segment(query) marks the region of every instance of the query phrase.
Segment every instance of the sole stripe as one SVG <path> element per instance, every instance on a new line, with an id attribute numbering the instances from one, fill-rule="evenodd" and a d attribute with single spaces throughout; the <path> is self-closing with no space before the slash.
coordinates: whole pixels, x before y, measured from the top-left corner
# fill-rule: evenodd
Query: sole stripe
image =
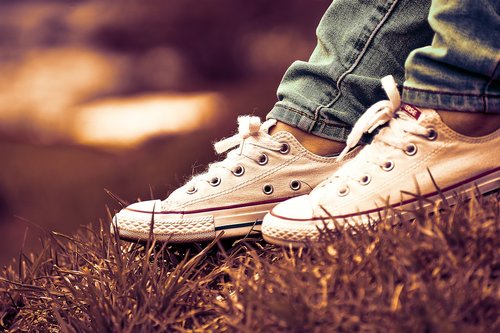
<path id="1" fill-rule="evenodd" d="M 225 230 L 230 229 L 235 229 L 245 227 L 257 226 L 262 225 L 262 221 L 258 220 L 259 221 L 241 223 L 224 225 L 222 226 L 217 226 L 215 227 L 215 231 Z"/>

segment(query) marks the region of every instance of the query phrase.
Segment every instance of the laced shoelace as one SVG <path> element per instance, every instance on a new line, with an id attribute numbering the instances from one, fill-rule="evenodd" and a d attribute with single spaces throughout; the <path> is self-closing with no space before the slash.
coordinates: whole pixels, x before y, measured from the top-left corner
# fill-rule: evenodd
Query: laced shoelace
<path id="1" fill-rule="evenodd" d="M 284 147 L 285 144 L 277 141 L 269 134 L 269 129 L 277 123 L 273 118 L 262 123 L 259 117 L 253 116 L 240 116 L 238 119 L 238 133 L 232 136 L 215 143 L 214 148 L 217 154 L 223 154 L 227 152 L 226 158 L 222 161 L 211 164 L 207 172 L 193 177 L 186 185 L 188 189 L 188 193 L 196 191 L 198 182 L 207 182 L 216 186 L 221 180 L 213 174 L 217 168 L 223 168 L 231 171 L 234 175 L 239 176 L 243 174 L 244 168 L 241 164 L 241 157 L 247 158 L 262 165 L 267 164 L 267 155 L 263 153 L 263 150 L 278 151 L 284 151 L 288 146 Z"/>
<path id="2" fill-rule="evenodd" d="M 388 125 L 380 130 L 369 145 L 370 153 L 362 151 L 356 160 L 363 156 L 366 163 L 372 163 L 378 165 L 382 170 L 389 171 L 394 168 L 394 162 L 383 158 L 386 154 L 386 148 L 399 149 L 404 151 L 409 155 L 414 155 L 418 149 L 409 139 L 412 135 L 425 136 L 430 138 L 430 129 L 423 126 L 402 112 L 398 112 L 401 102 L 397 85 L 392 76 L 387 76 L 381 79 L 382 86 L 389 99 L 378 102 L 369 108 L 359 119 L 356 123 L 347 139 L 346 146 L 337 159 L 339 161 L 343 159 L 349 150 L 356 146 L 364 133 L 371 133 L 377 128 L 387 123 Z M 370 175 L 361 173 L 357 175 L 352 173 L 352 169 L 346 167 L 328 181 L 330 183 L 340 178 L 340 182 L 338 188 L 338 194 L 342 196 L 349 192 L 348 181 L 355 181 L 365 185 L 369 183 L 371 179 Z"/>

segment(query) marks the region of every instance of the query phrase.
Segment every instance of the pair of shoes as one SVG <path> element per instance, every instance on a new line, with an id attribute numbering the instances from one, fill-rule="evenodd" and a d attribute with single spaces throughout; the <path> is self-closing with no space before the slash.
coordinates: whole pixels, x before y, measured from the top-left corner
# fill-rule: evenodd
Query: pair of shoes
<path id="1" fill-rule="evenodd" d="M 164 201 L 156 200 L 137 202 L 123 209 L 114 216 L 112 230 L 117 230 L 121 239 L 140 240 L 148 239 L 152 221 L 155 238 L 159 241 L 167 241 L 173 243 L 181 243 L 212 240 L 222 232 L 222 238 L 245 236 L 252 231 L 260 231 L 263 218 L 275 205 L 288 199 L 306 194 L 321 182 L 329 177 L 331 173 L 355 155 L 357 150 L 350 152 L 344 161 L 337 161 L 337 157 L 324 157 L 316 155 L 305 149 L 292 134 L 284 131 L 278 132 L 271 136 L 268 131 L 277 123 L 273 118 L 262 123 L 258 117 L 244 116 L 238 119 L 238 133 L 215 144 L 214 148 L 218 154 L 227 153 L 225 160 L 211 164 L 205 173 L 195 176 L 184 185 L 173 192 Z"/>
<path id="2" fill-rule="evenodd" d="M 226 159 L 211 165 L 206 173 L 195 177 L 173 193 L 164 201 L 157 200 L 136 203 L 115 214 L 112 230 L 117 230 L 120 237 L 136 240 L 148 238 L 152 221 L 155 238 L 162 241 L 179 242 L 204 241 L 213 239 L 223 230 L 225 237 L 245 236 L 251 230 L 261 230 L 265 240 L 278 245 L 302 246 L 307 239 L 315 240 L 324 228 L 333 228 L 347 224 L 364 225 L 384 214 L 397 214 L 409 218 L 414 207 L 424 197 L 427 206 L 444 197 L 451 202 L 458 192 L 469 196 L 474 191 L 486 193 L 500 189 L 500 156 L 495 154 L 500 144 L 500 129 L 486 136 L 470 137 L 459 134 L 445 125 L 436 111 L 402 104 L 393 77 L 382 78 L 382 85 L 389 98 L 370 107 L 356 123 L 347 141 L 346 149 L 337 157 L 321 157 L 308 152 L 289 132 L 279 132 L 272 136 L 267 133 L 276 121 L 269 120 L 261 124 L 257 117 L 243 117 L 239 119 L 239 134 L 216 144 L 216 152 L 228 152 Z M 356 147 L 363 133 L 373 133 L 377 128 L 378 132 L 371 143 L 363 147 Z"/>

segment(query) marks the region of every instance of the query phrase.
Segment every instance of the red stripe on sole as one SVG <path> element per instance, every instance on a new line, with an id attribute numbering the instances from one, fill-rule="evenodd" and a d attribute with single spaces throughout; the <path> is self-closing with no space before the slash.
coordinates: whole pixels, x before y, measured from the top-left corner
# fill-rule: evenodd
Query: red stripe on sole
<path id="1" fill-rule="evenodd" d="M 269 214 L 275 217 L 286 220 L 293 221 L 301 222 L 314 221 L 323 221 L 332 219 L 340 219 L 369 214 L 379 212 L 387 208 L 385 206 L 360 212 L 347 214 L 328 217 L 318 217 L 306 219 L 300 219 L 282 216 L 275 213 L 271 210 Z M 496 168 L 475 176 L 463 181 L 445 188 L 441 189 L 441 192 L 447 192 L 472 182 L 483 177 L 496 172 L 500 171 L 500 167 Z M 399 206 L 407 205 L 418 201 L 419 199 L 419 198 L 410 199 L 394 204 L 388 206 L 391 208 L 395 208 Z M 434 192 L 419 196 L 422 198 L 428 198 L 439 194 L 439 191 Z"/>

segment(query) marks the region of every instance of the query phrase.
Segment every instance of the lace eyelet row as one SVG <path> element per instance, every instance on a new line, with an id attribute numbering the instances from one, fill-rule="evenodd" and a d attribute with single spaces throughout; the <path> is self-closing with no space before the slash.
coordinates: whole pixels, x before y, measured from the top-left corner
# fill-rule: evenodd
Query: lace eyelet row
<path id="1" fill-rule="evenodd" d="M 265 153 L 261 153 L 257 162 L 260 165 L 265 165 L 269 162 L 269 158 L 267 154 Z M 290 145 L 287 143 L 282 143 L 280 148 L 279 151 L 282 154 L 288 154 L 290 151 Z"/>
<path id="2" fill-rule="evenodd" d="M 381 169 L 387 172 L 393 170 L 395 165 L 393 161 L 389 160 L 387 160 L 382 166 L 381 164 Z M 358 181 L 361 185 L 365 186 L 369 184 L 371 182 L 372 178 L 369 174 L 364 174 Z M 343 197 L 349 194 L 350 190 L 349 186 L 345 185 L 344 187 L 340 188 L 338 188 L 337 193 L 338 197 Z"/>
<path id="3" fill-rule="evenodd" d="M 410 156 L 414 156 L 418 151 L 417 146 L 413 143 L 409 143 L 403 150 L 406 155 Z M 428 128 L 426 137 L 429 141 L 433 141 L 437 139 L 438 135 L 437 131 L 433 128 Z M 388 160 L 380 166 L 382 170 L 388 172 L 394 169 L 395 164 L 392 160 Z M 344 197 L 350 192 L 350 188 L 346 184 L 346 186 L 338 189 L 336 194 L 340 197 Z M 372 179 L 370 175 L 366 174 L 361 177 L 359 181 L 360 184 L 364 186 L 368 185 Z"/>
<path id="4" fill-rule="evenodd" d="M 219 186 L 220 185 L 222 180 L 221 179 L 220 177 L 212 177 L 214 178 L 210 179 L 209 184 L 213 187 Z M 186 193 L 189 194 L 193 194 L 197 192 L 198 190 L 198 188 L 194 185 L 193 185 L 186 189 Z"/>
<path id="5" fill-rule="evenodd" d="M 296 191 L 300 190 L 302 186 L 302 182 L 298 180 L 292 180 L 289 184 L 290 189 L 294 191 Z M 273 193 L 274 189 L 274 187 L 270 184 L 265 184 L 262 189 L 264 194 L 269 195 Z"/>
<path id="6" fill-rule="evenodd" d="M 302 186 L 302 182 L 298 180 L 292 180 L 289 184 L 290 189 L 294 191 L 296 191 L 300 190 Z M 262 189 L 263 193 L 267 195 L 269 195 L 273 193 L 274 192 L 274 188 L 272 184 L 265 184 Z M 221 181 L 221 177 L 213 177 L 209 182 L 210 185 L 214 187 L 220 185 Z M 186 189 L 186 193 L 191 194 L 192 194 L 196 193 L 198 189 L 194 185 Z"/>
<path id="7" fill-rule="evenodd" d="M 337 190 L 337 194 L 339 197 L 343 197 L 349 194 L 350 192 L 350 187 L 347 185 L 343 186 L 345 187 L 339 188 Z M 368 185 L 371 181 L 372 179 L 370 175 L 368 174 L 364 174 L 359 181 L 360 184 L 364 186 Z"/>
<path id="8" fill-rule="evenodd" d="M 358 181 L 362 186 L 366 186 L 367 185 L 371 182 L 372 178 L 369 174 L 364 174 Z M 349 186 L 345 185 L 344 187 L 340 188 L 337 189 L 337 194 L 339 197 L 343 197 L 349 194 L 350 190 Z M 393 169 L 395 165 L 391 160 L 387 160 L 382 166 L 381 164 L 381 169 L 388 172 L 389 171 L 393 170 Z"/>
<path id="9" fill-rule="evenodd" d="M 237 177 L 241 177 L 245 173 L 245 169 L 242 165 L 238 165 L 235 170 L 231 171 L 233 175 Z M 261 166 L 265 165 L 269 162 L 269 158 L 267 154 L 261 153 L 257 162 Z M 290 145 L 287 143 L 282 143 L 279 152 L 282 154 L 288 154 L 290 151 Z M 219 186 L 221 182 L 221 177 L 213 177 L 209 182 L 210 185 L 214 187 Z M 290 188 L 295 191 L 299 190 L 301 187 L 300 181 L 293 180 L 290 184 Z M 263 192 L 268 195 L 273 193 L 274 190 L 272 185 L 266 184 L 263 188 Z M 187 194 L 193 194 L 197 192 L 198 188 L 194 185 L 185 190 Z"/>

